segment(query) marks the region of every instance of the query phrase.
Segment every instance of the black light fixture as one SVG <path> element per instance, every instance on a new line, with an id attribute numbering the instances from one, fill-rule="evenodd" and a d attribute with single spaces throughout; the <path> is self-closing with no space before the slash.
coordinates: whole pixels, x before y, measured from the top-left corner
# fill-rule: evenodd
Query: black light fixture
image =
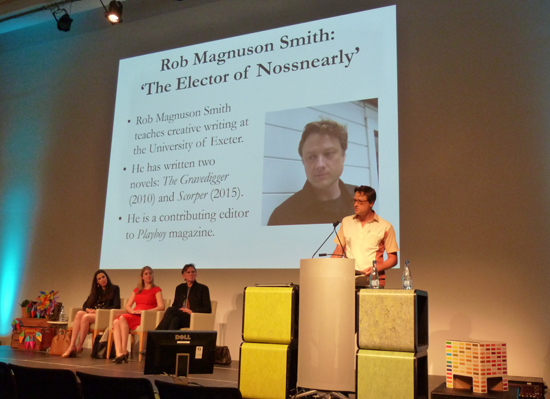
<path id="1" fill-rule="evenodd" d="M 107 9 L 104 4 L 102 0 L 100 0 L 105 10 L 105 17 L 112 23 L 110 24 L 115 24 L 123 22 L 122 17 L 122 13 L 123 7 L 121 2 L 119 1 L 112 0 L 109 4 L 109 8 Z"/>
<path id="2" fill-rule="evenodd" d="M 52 11 L 52 13 L 57 22 L 57 27 L 59 31 L 63 31 L 66 32 L 70 31 L 71 25 L 73 21 L 73 20 L 65 9 L 57 9 L 59 10 Z M 59 19 L 57 18 L 57 14 L 61 14 L 59 13 L 63 13 Z"/>

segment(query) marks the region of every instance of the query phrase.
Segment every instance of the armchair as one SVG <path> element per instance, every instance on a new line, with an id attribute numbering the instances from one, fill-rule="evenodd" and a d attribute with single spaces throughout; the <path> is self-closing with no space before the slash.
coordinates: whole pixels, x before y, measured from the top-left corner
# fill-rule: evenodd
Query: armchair
<path id="1" fill-rule="evenodd" d="M 92 341 L 92 345 L 95 340 L 96 336 L 101 332 L 106 330 L 110 325 L 111 309 L 97 309 L 96 312 L 96 319 L 94 323 L 90 324 L 89 333 L 93 333 Z M 69 331 L 73 329 L 73 325 L 75 317 L 78 311 L 82 310 L 82 308 L 78 308 L 72 307 L 69 311 L 69 317 L 67 330 Z M 121 306 L 126 303 L 127 299 L 121 299 Z"/>
<path id="2" fill-rule="evenodd" d="M 131 344 L 130 357 L 133 357 L 133 349 L 136 335 L 140 336 L 139 345 L 139 361 L 142 361 L 142 355 L 145 349 L 144 347 L 147 331 L 154 330 L 162 318 L 164 311 L 145 310 L 141 314 L 141 324 L 134 330 L 130 330 L 131 340 Z M 109 358 L 113 342 L 113 321 L 122 314 L 126 313 L 126 309 L 116 310 L 111 310 L 109 326 L 109 333 L 107 351 L 107 358 Z M 164 299 L 165 308 L 170 307 L 171 300 L 169 299 Z"/>
<path id="3" fill-rule="evenodd" d="M 190 326 L 187 328 L 183 328 L 180 330 L 204 330 L 209 331 L 214 330 L 217 306 L 217 301 L 211 301 L 211 307 L 212 313 L 192 313 L 190 319 Z"/>
<path id="4" fill-rule="evenodd" d="M 190 316 L 190 326 L 187 328 L 181 328 L 181 330 L 202 330 L 209 331 L 214 330 L 215 321 L 217 306 L 217 301 L 211 301 L 211 313 L 192 313 Z M 156 325 L 160 324 L 160 323 L 164 316 L 165 311 L 158 311 L 157 316 Z"/>

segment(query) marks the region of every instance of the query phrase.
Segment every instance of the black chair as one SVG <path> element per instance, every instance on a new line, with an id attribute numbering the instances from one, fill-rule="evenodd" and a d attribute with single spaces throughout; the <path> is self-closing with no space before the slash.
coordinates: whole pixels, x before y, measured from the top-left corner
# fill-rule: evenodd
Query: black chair
<path id="1" fill-rule="evenodd" d="M 197 387 L 165 382 L 159 380 L 155 380 L 155 384 L 159 391 L 159 395 L 161 399 L 239 399 L 243 399 L 239 389 L 226 387 Z"/>
<path id="2" fill-rule="evenodd" d="M 49 397 L 59 399 L 82 399 L 80 389 L 75 374 L 69 370 L 26 367 L 12 364 L 9 364 L 14 376 L 16 385 L 18 399 L 43 399 Z"/>
<path id="3" fill-rule="evenodd" d="M 155 396 L 152 384 L 148 379 L 144 378 L 111 377 L 94 375 L 76 371 L 76 373 L 81 382 L 82 391 L 84 399 L 155 399 Z"/>
<path id="4" fill-rule="evenodd" d="M 6 363 L 0 362 L 0 398 L 11 399 L 17 399 L 16 385 L 14 377 L 12 371 Z"/>

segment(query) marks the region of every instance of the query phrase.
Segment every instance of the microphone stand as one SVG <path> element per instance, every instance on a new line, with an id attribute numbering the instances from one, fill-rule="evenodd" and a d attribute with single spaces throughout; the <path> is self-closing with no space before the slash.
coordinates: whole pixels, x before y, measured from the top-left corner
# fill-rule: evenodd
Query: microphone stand
<path id="1" fill-rule="evenodd" d="M 338 225 L 341 222 L 337 221 L 333 223 L 333 231 L 327 237 L 320 246 L 315 252 L 312 256 L 311 258 L 315 258 L 314 257 L 318 252 L 321 248 L 331 236 L 334 233 L 336 233 L 337 237 L 339 236 L 338 235 L 335 230 Z M 319 254 L 319 256 L 325 256 L 328 254 Z M 338 238 L 339 243 L 340 241 L 340 239 Z"/>
<path id="2" fill-rule="evenodd" d="M 340 223 L 338 222 L 336 222 L 332 224 L 334 228 L 333 232 L 335 232 L 339 243 L 341 248 L 342 248 L 343 254 L 339 254 L 337 255 L 345 258 L 348 258 L 344 248 L 338 234 L 335 230 L 336 226 Z M 334 254 L 328 253 L 322 253 L 318 255 L 321 257 L 327 256 L 331 256 Z"/>

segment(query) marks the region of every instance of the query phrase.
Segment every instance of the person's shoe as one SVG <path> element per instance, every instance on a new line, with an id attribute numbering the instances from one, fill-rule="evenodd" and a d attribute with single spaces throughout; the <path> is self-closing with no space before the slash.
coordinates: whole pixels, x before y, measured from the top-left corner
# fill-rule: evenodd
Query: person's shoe
<path id="1" fill-rule="evenodd" d="M 76 351 L 72 350 L 68 350 L 63 354 L 61 356 L 62 358 L 75 357 L 76 355 Z"/>
<path id="2" fill-rule="evenodd" d="M 124 354 L 124 355 L 117 356 L 113 361 L 113 363 L 117 364 L 128 363 L 128 354 Z"/>

